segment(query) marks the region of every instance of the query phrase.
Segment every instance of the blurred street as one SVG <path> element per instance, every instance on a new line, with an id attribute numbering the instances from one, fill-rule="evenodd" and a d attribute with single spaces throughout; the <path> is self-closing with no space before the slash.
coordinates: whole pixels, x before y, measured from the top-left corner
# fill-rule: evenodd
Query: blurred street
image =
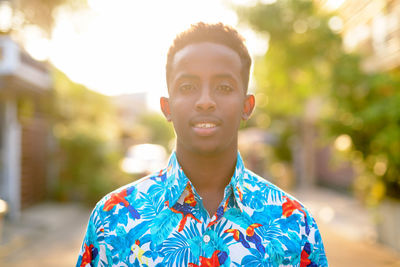
<path id="1" fill-rule="evenodd" d="M 376 243 L 376 232 L 373 223 L 371 214 L 358 202 L 349 196 L 341 194 L 328 189 L 318 188 L 303 190 L 293 193 L 303 204 L 309 208 L 317 222 L 320 229 L 328 259 L 329 264 L 334 267 L 339 266 L 361 266 L 366 267 L 370 266 L 389 267 L 400 266 L 400 254 L 389 248 L 380 244 Z"/>
<path id="2" fill-rule="evenodd" d="M 24 211 L 20 222 L 12 224 L 8 222 L 4 225 L 2 242 L 0 244 L 0 266 L 14 267 L 21 266 L 74 266 L 84 233 L 90 210 L 77 204 L 43 203 Z M 374 242 L 376 236 L 373 225 L 366 210 L 359 205 L 354 199 L 327 189 L 316 188 L 299 191 L 294 193 L 311 211 L 318 222 L 323 237 L 330 266 L 361 266 L 365 267 L 372 266 L 400 266 L 400 255 L 388 248 Z"/>
<path id="3" fill-rule="evenodd" d="M 16 266 L 24 266 L 28 267 L 39 266 L 75 266 L 77 257 L 80 247 L 90 211 L 89 209 L 76 204 L 44 203 L 35 206 L 23 212 L 20 222 L 16 223 L 6 222 L 3 228 L 3 237 L 0 243 L 0 266 L 5 266 L 9 267 Z"/>
<path id="4" fill-rule="evenodd" d="M 195 131 L 199 138 L 198 148 L 213 135 L 241 153 L 246 167 L 263 177 L 274 177 L 276 184 L 285 189 L 309 184 L 315 187 L 299 187 L 291 193 L 311 211 L 319 226 L 330 266 L 400 266 L 400 0 L 299 0 L 233 1 L 217 0 L 195 1 L 29 0 L 0 0 L 0 267 L 27 266 L 75 266 L 92 207 L 82 204 L 95 202 L 100 196 L 164 166 L 169 154 L 188 140 L 186 134 L 179 134 L 181 121 L 195 121 L 198 115 L 206 129 Z M 207 56 L 198 59 L 215 67 L 182 65 L 182 70 L 188 68 L 195 94 L 171 94 L 168 82 L 177 78 L 175 54 L 185 47 L 198 42 L 216 43 L 240 57 L 241 72 L 227 72 L 237 64 L 221 66 L 208 60 L 214 56 L 213 49 L 203 51 Z M 349 194 L 342 193 L 351 189 L 368 203 L 381 203 L 374 214 Z M 160 110 L 160 95 L 189 101 L 180 107 L 179 101 L 171 101 Z M 205 99 L 214 107 L 207 116 L 201 114 L 199 103 Z M 243 111 L 241 124 L 232 124 L 232 117 L 239 108 Z M 211 33 L 223 22 L 224 31 L 232 37 L 220 39 L 221 32 Z M 251 97 L 237 98 L 237 89 L 254 94 L 255 100 Z M 210 29 L 210 33 L 196 40 L 202 29 Z M 235 105 L 230 99 L 244 100 L 245 106 Z M 194 165 L 211 169 L 199 160 Z M 317 187 L 322 184 L 341 191 Z M 175 108 L 166 109 L 172 103 L 178 103 Z M 175 36 L 185 29 L 190 29 L 185 34 Z M 210 97 L 202 99 L 207 89 Z"/>

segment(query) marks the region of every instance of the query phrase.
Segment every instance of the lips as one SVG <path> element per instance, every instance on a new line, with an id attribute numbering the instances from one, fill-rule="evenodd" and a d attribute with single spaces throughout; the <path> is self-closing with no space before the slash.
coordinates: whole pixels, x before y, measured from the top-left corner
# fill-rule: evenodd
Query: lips
<path id="1" fill-rule="evenodd" d="M 210 136 L 214 134 L 217 131 L 218 127 L 221 123 L 221 121 L 215 118 L 195 118 L 190 121 L 190 126 L 191 124 L 192 128 L 197 135 L 204 136 Z"/>
<path id="2" fill-rule="evenodd" d="M 195 126 L 193 127 L 206 129 L 216 127 L 216 124 L 214 123 L 203 122 L 201 123 L 197 123 L 194 125 Z"/>
<path id="3" fill-rule="evenodd" d="M 210 128 L 218 126 L 221 124 L 221 120 L 213 116 L 199 116 L 191 119 L 189 122 L 191 126 L 202 128 Z"/>

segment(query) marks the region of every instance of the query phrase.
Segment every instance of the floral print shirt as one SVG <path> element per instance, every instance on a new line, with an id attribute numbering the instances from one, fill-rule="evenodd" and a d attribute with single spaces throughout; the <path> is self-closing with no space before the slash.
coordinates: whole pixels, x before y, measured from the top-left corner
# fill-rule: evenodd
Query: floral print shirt
<path id="1" fill-rule="evenodd" d="M 184 173 L 173 152 L 170 158 L 168 166 L 159 172 L 127 185 L 105 196 L 96 206 L 91 214 L 83 244 L 78 259 L 77 266 L 247 266 L 328 266 L 320 233 L 314 220 L 304 206 L 291 196 L 267 181 L 246 169 L 239 153 L 234 174 L 224 192 L 224 197 L 215 214 L 210 217 L 194 187 Z"/>

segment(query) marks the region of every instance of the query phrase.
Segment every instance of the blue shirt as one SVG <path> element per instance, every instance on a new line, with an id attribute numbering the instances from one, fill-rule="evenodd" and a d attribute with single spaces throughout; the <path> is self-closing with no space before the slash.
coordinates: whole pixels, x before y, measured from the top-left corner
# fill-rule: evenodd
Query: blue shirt
<path id="1" fill-rule="evenodd" d="M 277 187 L 245 168 L 239 152 L 234 174 L 224 192 L 224 197 L 215 214 L 210 217 L 194 187 L 184 173 L 173 152 L 166 168 L 154 174 L 127 185 L 105 196 L 96 206 L 91 215 L 84 240 L 76 266 L 291 266 L 328 266 L 320 233 L 313 218 L 303 205 Z"/>

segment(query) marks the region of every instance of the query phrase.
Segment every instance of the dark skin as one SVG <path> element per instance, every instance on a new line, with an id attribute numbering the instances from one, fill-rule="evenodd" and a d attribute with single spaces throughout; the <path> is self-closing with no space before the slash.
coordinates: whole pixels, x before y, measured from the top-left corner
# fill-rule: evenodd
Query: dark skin
<path id="1" fill-rule="evenodd" d="M 230 181 L 236 165 L 237 155 L 238 130 L 240 125 L 240 121 L 248 119 L 254 107 L 254 95 L 246 95 L 246 89 L 243 85 L 241 74 L 242 65 L 239 55 L 233 50 L 226 46 L 213 43 L 205 42 L 186 46 L 175 54 L 171 70 L 171 74 L 168 80 L 169 98 L 162 97 L 160 101 L 162 110 L 166 118 L 173 123 L 177 137 L 176 152 L 177 158 L 185 173 L 194 186 L 198 194 L 202 197 L 204 206 L 210 215 L 214 214 L 223 199 L 224 189 Z"/>
<path id="2" fill-rule="evenodd" d="M 224 189 L 229 182 L 234 172 L 234 168 L 236 164 L 236 153 L 227 153 L 226 157 L 221 155 L 207 156 L 207 157 L 195 155 L 190 156 L 184 152 L 179 154 L 177 149 L 177 158 L 187 176 L 191 181 L 196 189 L 197 193 L 202 197 L 204 206 L 209 213 L 211 215 L 215 213 L 223 198 L 224 193 Z"/>

